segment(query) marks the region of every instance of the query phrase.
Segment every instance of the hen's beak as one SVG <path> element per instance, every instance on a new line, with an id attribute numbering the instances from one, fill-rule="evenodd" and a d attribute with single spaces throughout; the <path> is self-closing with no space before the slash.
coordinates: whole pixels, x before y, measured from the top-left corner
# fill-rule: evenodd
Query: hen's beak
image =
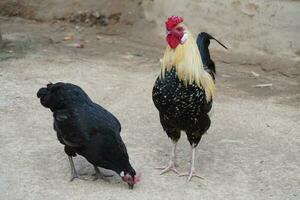
<path id="1" fill-rule="evenodd" d="M 134 184 L 128 184 L 129 188 L 129 189 L 133 189 L 134 188 Z"/>

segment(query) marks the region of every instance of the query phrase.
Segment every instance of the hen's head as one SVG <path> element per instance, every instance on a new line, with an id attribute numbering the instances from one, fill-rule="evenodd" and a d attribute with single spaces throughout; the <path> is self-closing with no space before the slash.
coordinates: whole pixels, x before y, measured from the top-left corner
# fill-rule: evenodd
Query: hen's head
<path id="1" fill-rule="evenodd" d="M 45 87 L 39 89 L 37 93 L 37 97 L 40 98 L 41 103 L 44 107 L 49 108 L 53 111 L 60 109 L 66 108 L 68 106 L 72 106 L 76 104 L 78 104 L 77 105 L 90 100 L 89 98 L 83 90 L 79 87 L 75 85 L 69 83 L 65 83 L 59 82 L 54 84 L 50 83 Z"/>
<path id="2" fill-rule="evenodd" d="M 166 27 L 167 34 L 166 39 L 169 46 L 173 49 L 175 49 L 179 44 L 183 44 L 187 39 L 187 34 L 185 28 L 181 23 L 183 22 L 183 18 L 179 16 L 170 16 L 165 23 Z"/>
<path id="3" fill-rule="evenodd" d="M 133 170 L 127 171 L 121 171 L 120 175 L 123 181 L 127 183 L 130 189 L 133 189 L 134 185 L 140 181 L 140 179 L 141 175 L 139 174 L 137 175 L 135 171 L 136 170 L 131 169 Z"/>

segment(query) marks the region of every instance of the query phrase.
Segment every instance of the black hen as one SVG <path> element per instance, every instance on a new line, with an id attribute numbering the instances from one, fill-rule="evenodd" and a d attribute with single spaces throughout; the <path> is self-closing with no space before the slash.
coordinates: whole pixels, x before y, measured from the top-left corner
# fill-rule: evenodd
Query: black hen
<path id="1" fill-rule="evenodd" d="M 195 148 L 200 141 L 202 136 L 209 129 L 211 122 L 209 114 L 212 108 L 212 98 L 207 101 L 205 89 L 202 86 L 200 87 L 194 82 L 188 85 L 186 81 L 180 79 L 176 70 L 176 66 L 173 65 L 172 69 L 164 71 L 164 76 L 158 77 L 154 85 L 152 96 L 154 104 L 158 110 L 161 124 L 168 136 L 173 141 L 174 145 L 172 149 L 170 163 L 165 167 L 159 168 L 157 169 L 162 169 L 161 174 L 171 171 L 177 173 L 175 159 L 176 151 L 176 145 L 181 135 L 181 131 L 184 131 L 187 135 L 188 140 L 192 148 L 191 168 L 189 172 L 180 175 L 188 176 L 188 181 L 193 177 L 198 177 L 195 172 L 194 166 L 195 158 Z M 215 39 L 207 33 L 202 33 L 198 35 L 197 44 L 201 56 L 204 69 L 213 77 L 210 78 L 214 79 L 215 69 L 215 63 L 211 60 L 208 47 L 210 43 L 209 39 Z M 176 52 L 176 49 L 171 51 Z"/>
<path id="2" fill-rule="evenodd" d="M 120 135 L 121 126 L 117 118 L 115 117 L 109 112 L 92 101 L 84 91 L 78 86 L 68 83 L 62 83 L 60 82 L 55 84 L 49 83 L 46 88 L 42 88 L 38 91 L 37 96 L 44 107 L 49 108 L 53 112 L 54 124 L 54 130 L 56 131 L 58 140 L 64 145 L 64 149 L 69 158 L 71 169 L 72 180 L 78 177 L 72 158 L 78 154 L 84 157 L 94 166 L 97 177 L 101 176 L 99 169 L 96 167 L 100 167 L 112 170 L 119 174 L 125 182 L 127 182 L 130 188 L 133 188 L 133 186 L 138 180 L 136 173 L 130 163 L 126 148 Z"/>

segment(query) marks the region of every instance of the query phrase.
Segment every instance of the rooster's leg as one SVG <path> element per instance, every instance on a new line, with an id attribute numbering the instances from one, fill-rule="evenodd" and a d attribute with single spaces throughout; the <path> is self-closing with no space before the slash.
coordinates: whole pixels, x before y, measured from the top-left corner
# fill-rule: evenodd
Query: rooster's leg
<path id="1" fill-rule="evenodd" d="M 177 142 L 174 142 L 173 140 L 173 145 L 171 153 L 170 160 L 168 165 L 164 167 L 156 167 L 156 169 L 158 169 L 163 170 L 160 173 L 161 175 L 167 172 L 172 171 L 176 173 L 177 175 L 178 173 L 178 172 L 176 168 L 177 164 L 176 166 L 176 150 Z"/>
<path id="2" fill-rule="evenodd" d="M 94 165 L 95 173 L 95 178 L 92 180 L 102 179 L 106 180 L 107 177 L 111 177 L 114 175 L 108 175 L 101 173 L 101 172 L 96 165 Z"/>
<path id="3" fill-rule="evenodd" d="M 196 174 L 194 165 L 195 163 L 195 159 L 196 147 L 192 147 L 192 154 L 191 163 L 191 167 L 189 172 L 179 174 L 179 176 L 188 176 L 187 182 L 188 180 L 188 182 L 193 178 L 191 177 L 196 177 L 202 179 L 203 179 L 203 178 Z"/>

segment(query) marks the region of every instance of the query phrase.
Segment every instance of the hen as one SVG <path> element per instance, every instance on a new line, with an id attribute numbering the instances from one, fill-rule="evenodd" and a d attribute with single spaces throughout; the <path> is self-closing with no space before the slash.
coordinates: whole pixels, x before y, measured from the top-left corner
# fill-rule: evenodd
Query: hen
<path id="1" fill-rule="evenodd" d="M 138 182 L 139 178 L 130 163 L 128 153 L 120 135 L 121 126 L 117 118 L 99 105 L 93 102 L 81 88 L 73 84 L 60 82 L 53 84 L 51 83 L 44 87 L 38 90 L 37 96 L 44 107 L 48 108 L 53 112 L 54 124 L 54 130 L 56 131 L 59 142 L 64 145 L 65 152 L 68 156 L 71 168 L 71 180 L 78 177 L 72 158 L 78 154 L 86 158 L 94 167 L 97 177 L 101 176 L 98 167 L 109 169 L 114 171 L 121 176 L 122 180 L 129 184 L 129 188 L 133 188 L 134 184 Z"/>

